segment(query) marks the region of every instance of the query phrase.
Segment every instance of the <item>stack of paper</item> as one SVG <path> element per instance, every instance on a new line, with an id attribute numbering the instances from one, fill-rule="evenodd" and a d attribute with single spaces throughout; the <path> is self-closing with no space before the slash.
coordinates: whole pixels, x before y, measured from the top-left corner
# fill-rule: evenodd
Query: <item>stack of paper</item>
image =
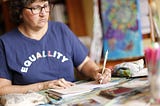
<path id="1" fill-rule="evenodd" d="M 51 93 L 53 97 L 54 95 L 53 99 L 55 97 L 59 99 L 68 97 L 75 96 L 86 93 L 90 92 L 96 89 L 103 88 L 105 88 L 113 86 L 118 84 L 122 81 L 120 80 L 115 80 L 117 81 L 113 81 L 106 83 L 108 84 L 100 84 L 95 81 L 87 82 L 79 84 L 76 85 L 66 89 L 49 89 L 48 92 L 50 95 Z"/>

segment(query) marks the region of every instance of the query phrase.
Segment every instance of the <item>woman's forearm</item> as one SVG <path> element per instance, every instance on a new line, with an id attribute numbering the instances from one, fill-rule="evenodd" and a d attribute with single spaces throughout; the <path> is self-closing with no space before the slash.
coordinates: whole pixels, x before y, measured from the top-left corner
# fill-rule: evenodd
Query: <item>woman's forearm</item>
<path id="1" fill-rule="evenodd" d="M 36 92 L 41 90 L 45 89 L 44 82 L 40 82 L 42 83 L 38 83 L 27 85 L 13 85 L 5 86 L 0 88 L 0 95 L 4 95 L 14 93 L 26 93 L 30 91 Z"/>
<path id="2" fill-rule="evenodd" d="M 83 65 L 83 66 L 81 70 L 82 72 L 83 73 L 87 76 L 93 79 L 97 79 L 96 78 L 99 68 L 99 66 L 94 62 L 90 59 Z"/>
<path id="3" fill-rule="evenodd" d="M 57 89 L 61 89 L 65 88 L 64 89 L 71 86 L 74 86 L 75 84 L 71 82 L 67 81 L 63 78 L 60 79 L 49 81 L 36 83 L 27 85 L 8 85 L 10 84 L 3 86 L 1 86 L 0 89 L 0 96 L 13 93 L 26 93 L 31 91 L 32 92 L 37 92 L 41 90 L 50 89 L 48 88 Z"/>
<path id="4" fill-rule="evenodd" d="M 107 68 L 105 68 L 103 75 L 102 73 L 102 69 L 100 68 L 99 67 L 97 64 L 90 59 L 88 57 L 88 60 L 83 63 L 81 67 L 83 67 L 81 69 L 82 73 L 83 73 L 90 78 L 92 78 L 92 79 L 97 81 L 101 84 L 108 83 L 111 79 L 111 69 Z"/>

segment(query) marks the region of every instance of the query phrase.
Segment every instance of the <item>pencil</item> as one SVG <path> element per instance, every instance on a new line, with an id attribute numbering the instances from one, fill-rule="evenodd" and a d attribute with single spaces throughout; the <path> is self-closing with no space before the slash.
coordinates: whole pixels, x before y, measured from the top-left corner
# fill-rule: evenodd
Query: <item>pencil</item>
<path id="1" fill-rule="evenodd" d="M 103 64 L 103 68 L 101 73 L 103 76 L 105 69 L 106 64 L 108 57 L 108 49 L 105 54 L 105 56 Z M 103 79 L 100 79 L 99 83 L 100 82 L 101 85 Z"/>
<path id="2" fill-rule="evenodd" d="M 104 69 L 105 71 L 106 64 L 108 57 L 108 49 L 105 54 L 105 56 L 103 64 L 102 75 L 104 74 Z"/>

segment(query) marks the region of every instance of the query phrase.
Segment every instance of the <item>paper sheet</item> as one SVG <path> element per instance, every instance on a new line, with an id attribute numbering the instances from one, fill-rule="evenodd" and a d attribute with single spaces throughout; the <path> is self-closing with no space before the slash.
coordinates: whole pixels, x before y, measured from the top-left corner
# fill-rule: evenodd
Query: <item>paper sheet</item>
<path id="1" fill-rule="evenodd" d="M 99 84 L 95 81 L 92 81 L 84 83 L 78 84 L 69 88 L 65 89 L 49 89 L 50 93 L 51 93 L 51 92 L 57 96 L 64 98 L 65 97 L 73 96 L 86 93 L 96 89 L 109 87 L 112 86 L 116 85 L 120 83 L 120 79 L 119 81 L 108 82 L 107 84 Z"/>

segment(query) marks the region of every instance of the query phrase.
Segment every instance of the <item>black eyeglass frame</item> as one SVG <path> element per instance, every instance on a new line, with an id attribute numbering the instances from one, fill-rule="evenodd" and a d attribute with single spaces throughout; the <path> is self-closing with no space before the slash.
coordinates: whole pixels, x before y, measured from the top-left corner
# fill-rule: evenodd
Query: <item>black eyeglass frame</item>
<path id="1" fill-rule="evenodd" d="M 35 15 L 41 13 L 43 8 L 45 11 L 45 12 L 49 12 L 50 11 L 50 5 L 49 4 L 45 5 L 44 3 L 44 6 L 31 7 L 23 7 L 26 9 L 30 9 L 33 15 L 34 14 Z M 35 13 L 34 10 L 34 9 L 38 9 L 36 10 L 40 12 Z M 48 8 L 49 10 L 46 11 L 46 8 Z"/>

